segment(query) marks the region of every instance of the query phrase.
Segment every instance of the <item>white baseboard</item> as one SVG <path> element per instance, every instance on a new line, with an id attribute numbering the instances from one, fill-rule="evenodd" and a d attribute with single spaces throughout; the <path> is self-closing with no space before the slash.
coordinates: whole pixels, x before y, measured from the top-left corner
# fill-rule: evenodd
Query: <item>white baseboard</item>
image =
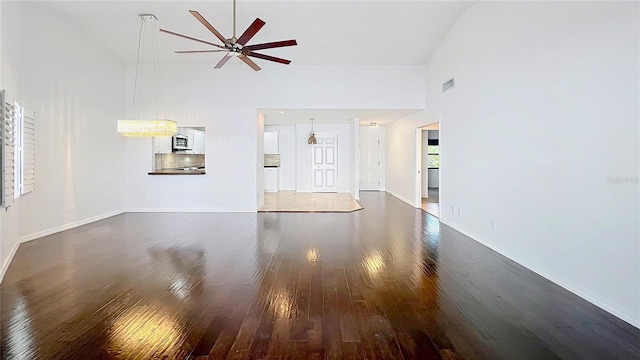
<path id="1" fill-rule="evenodd" d="M 8 268 L 20 245 L 20 244 L 40 238 L 77 227 L 124 213 L 124 210 L 115 211 L 106 213 L 74 222 L 35 233 L 21 236 L 14 245 L 10 253 L 0 271 L 0 283 L 1 283 Z"/>
<path id="2" fill-rule="evenodd" d="M 224 213 L 256 213 L 256 210 L 227 210 L 207 208 L 132 208 L 125 211 L 128 213 Z"/>
<path id="3" fill-rule="evenodd" d="M 478 237 L 470 234 L 455 227 L 442 220 L 441 217 L 440 222 L 459 232 L 473 240 L 478 242 L 494 251 L 528 269 L 557 285 L 576 295 L 628 323 L 640 329 L 640 320 L 635 319 L 628 315 L 620 312 L 602 301 L 582 292 L 571 285 L 548 274 L 534 266 L 524 263 L 495 247 L 483 241 Z"/>
<path id="4" fill-rule="evenodd" d="M 70 223 L 60 226 L 45 230 L 35 233 L 19 237 L 19 243 L 22 243 L 30 241 L 46 236 L 74 228 L 94 222 L 118 215 L 123 214 L 125 210 L 117 210 L 88 218 Z"/>
<path id="5" fill-rule="evenodd" d="M 1 283 L 8 268 L 20 245 L 20 242 L 16 242 L 11 250 L 11 251 L 4 264 L 2 264 L 2 267 L 0 271 L 0 283 Z"/>
<path id="6" fill-rule="evenodd" d="M 385 190 L 386 192 L 395 197 L 406 203 L 411 206 L 415 208 L 416 207 L 413 201 L 411 201 L 390 190 Z"/>

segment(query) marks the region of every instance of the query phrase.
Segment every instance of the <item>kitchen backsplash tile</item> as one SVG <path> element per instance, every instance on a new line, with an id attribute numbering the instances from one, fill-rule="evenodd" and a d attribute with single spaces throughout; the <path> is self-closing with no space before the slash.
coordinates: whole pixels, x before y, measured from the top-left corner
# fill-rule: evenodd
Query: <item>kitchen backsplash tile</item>
<path id="1" fill-rule="evenodd" d="M 173 169 L 189 167 L 205 167 L 205 154 L 155 154 L 155 170 L 166 169 Z"/>
<path id="2" fill-rule="evenodd" d="M 273 166 L 278 167 L 280 166 L 280 154 L 264 154 L 264 166 L 267 167 Z"/>

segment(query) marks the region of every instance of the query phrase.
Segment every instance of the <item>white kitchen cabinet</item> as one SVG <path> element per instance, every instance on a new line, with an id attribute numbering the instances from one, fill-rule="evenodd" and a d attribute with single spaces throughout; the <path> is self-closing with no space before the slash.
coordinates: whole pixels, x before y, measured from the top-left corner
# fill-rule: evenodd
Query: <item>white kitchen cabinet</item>
<path id="1" fill-rule="evenodd" d="M 267 154 L 278 154 L 279 152 L 279 145 L 278 147 L 279 136 L 278 131 L 265 131 L 264 134 L 264 153 Z"/>
<path id="2" fill-rule="evenodd" d="M 194 154 L 204 154 L 205 152 L 205 135 L 204 131 L 197 130 L 193 130 L 193 141 L 191 144 L 192 149 Z"/>
<path id="3" fill-rule="evenodd" d="M 178 134 L 181 135 L 185 136 L 188 138 L 187 143 L 188 147 L 192 150 L 193 150 L 194 138 L 194 130 L 190 128 L 184 127 L 180 127 L 178 130 Z"/>
<path id="4" fill-rule="evenodd" d="M 279 169 L 274 167 L 275 168 L 264 168 L 264 181 L 265 185 L 264 190 L 266 192 L 279 192 Z"/>
<path id="5" fill-rule="evenodd" d="M 155 137 L 154 142 L 154 147 L 155 153 L 165 154 L 169 154 L 172 153 L 172 138 L 171 136 L 168 136 L 164 137 Z"/>

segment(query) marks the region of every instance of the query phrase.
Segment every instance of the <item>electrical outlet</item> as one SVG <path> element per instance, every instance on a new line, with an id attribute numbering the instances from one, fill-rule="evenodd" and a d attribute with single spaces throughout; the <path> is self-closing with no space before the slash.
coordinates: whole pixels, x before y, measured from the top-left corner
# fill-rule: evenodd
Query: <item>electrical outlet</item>
<path id="1" fill-rule="evenodd" d="M 453 207 L 452 205 L 451 210 L 451 212 L 455 214 L 455 210 L 456 210 L 454 205 Z"/>
<path id="2" fill-rule="evenodd" d="M 75 204 L 71 204 L 69 209 L 70 213 L 74 213 L 75 211 Z"/>
<path id="3" fill-rule="evenodd" d="M 462 214 L 462 210 L 460 209 L 458 209 L 457 214 L 459 216 L 463 215 Z"/>
<path id="4" fill-rule="evenodd" d="M 494 230 L 496 230 L 497 226 L 497 224 L 495 220 L 491 220 L 491 228 Z"/>

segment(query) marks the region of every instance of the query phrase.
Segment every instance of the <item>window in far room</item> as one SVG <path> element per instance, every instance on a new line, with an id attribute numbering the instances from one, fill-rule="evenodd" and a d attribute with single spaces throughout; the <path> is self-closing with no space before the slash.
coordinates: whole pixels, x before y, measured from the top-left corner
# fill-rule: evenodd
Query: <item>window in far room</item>
<path id="1" fill-rule="evenodd" d="M 438 169 L 440 164 L 439 145 L 439 139 L 429 139 L 427 148 L 428 164 L 428 169 Z"/>

